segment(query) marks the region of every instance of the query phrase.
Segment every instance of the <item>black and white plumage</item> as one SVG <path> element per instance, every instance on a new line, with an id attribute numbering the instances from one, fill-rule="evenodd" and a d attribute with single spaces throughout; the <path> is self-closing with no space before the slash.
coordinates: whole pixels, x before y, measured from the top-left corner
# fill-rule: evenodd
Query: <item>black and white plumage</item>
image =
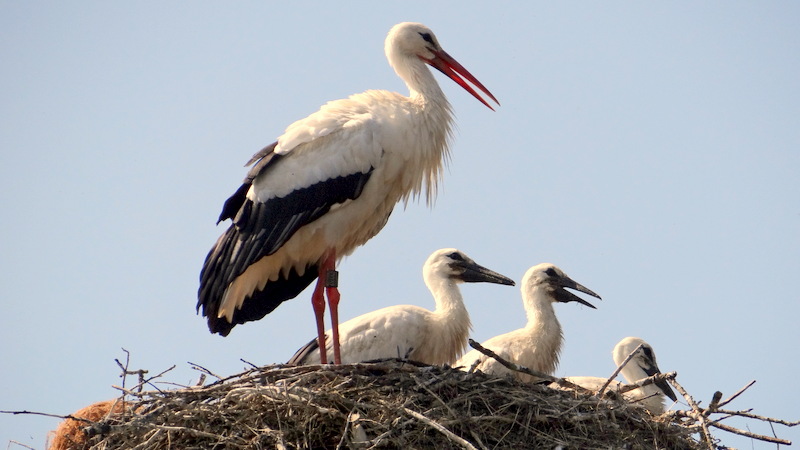
<path id="1" fill-rule="evenodd" d="M 353 363 L 378 359 L 398 357 L 433 365 L 452 364 L 463 352 L 467 345 L 467 339 L 471 324 L 458 284 L 481 282 L 509 285 L 514 285 L 513 280 L 478 264 L 461 251 L 447 247 L 431 254 L 423 266 L 423 278 L 435 301 L 436 307 L 433 311 L 414 305 L 396 305 L 369 312 L 340 324 L 341 363 Z M 288 364 L 310 364 L 319 361 L 319 346 L 316 338 L 295 353 Z M 332 356 L 332 345 L 326 340 L 328 357 Z M 326 332 L 331 337 L 331 329 Z"/>
<path id="2" fill-rule="evenodd" d="M 629 383 L 634 383 L 649 376 L 661 373 L 656 361 L 654 350 L 647 342 L 637 337 L 626 337 L 616 344 L 611 355 L 617 367 L 633 352 L 635 352 L 630 360 L 619 372 Z M 661 414 L 665 411 L 664 404 L 664 396 L 676 402 L 677 397 L 667 382 L 661 381 L 624 393 L 623 397 L 629 401 L 639 403 L 649 410 L 652 414 Z M 590 390 L 597 391 L 602 388 L 608 380 L 600 377 L 565 377 L 566 380 Z M 625 385 L 613 379 L 606 389 L 612 391 L 618 390 Z"/>
<path id="3" fill-rule="evenodd" d="M 560 269 L 552 264 L 543 263 L 532 267 L 525 273 L 520 287 L 528 322 L 525 327 L 492 338 L 481 344 L 507 360 L 543 373 L 552 374 L 557 366 L 563 340 L 562 328 L 555 314 L 553 303 L 576 302 L 594 308 L 592 304 L 566 290 L 567 287 L 600 299 L 599 295 L 571 279 Z M 476 350 L 472 350 L 458 360 L 456 365 L 465 370 L 475 368 L 485 373 L 499 374 L 510 374 L 523 381 L 534 381 L 533 377 L 517 372 L 512 372 L 494 359 L 487 357 Z"/>
<path id="4" fill-rule="evenodd" d="M 382 229 L 397 202 L 409 200 L 425 191 L 429 202 L 433 199 L 444 162 L 447 158 L 452 119 L 450 106 L 427 65 L 437 68 L 489 107 L 464 78 L 497 102 L 489 91 L 473 76 L 443 50 L 430 29 L 418 23 L 401 23 L 392 28 L 386 39 L 385 49 L 389 62 L 411 91 L 408 97 L 393 92 L 372 90 L 323 105 L 319 111 L 290 125 L 276 141 L 259 152 L 247 163 L 253 165 L 240 188 L 225 202 L 219 221 L 231 219 L 232 223 L 208 254 L 201 272 L 197 307 L 207 318 L 210 331 L 226 336 L 235 325 L 263 318 L 283 302 L 296 296 L 317 278 L 318 282 L 312 297 L 319 339 L 324 339 L 324 289 L 330 304 L 335 356 L 338 361 L 338 289 L 324 283 L 327 272 L 335 270 L 336 261 L 352 252 Z"/>

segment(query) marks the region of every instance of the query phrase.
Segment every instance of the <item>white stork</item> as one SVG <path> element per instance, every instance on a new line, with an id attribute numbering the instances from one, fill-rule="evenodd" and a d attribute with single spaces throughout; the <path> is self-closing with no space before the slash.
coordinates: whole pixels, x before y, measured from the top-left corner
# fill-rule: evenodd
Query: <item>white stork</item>
<path id="1" fill-rule="evenodd" d="M 556 368 L 563 339 L 562 329 L 554 311 L 553 302 L 577 302 L 595 309 L 593 305 L 565 289 L 570 288 L 600 299 L 599 295 L 571 279 L 560 269 L 552 264 L 543 263 L 530 268 L 523 277 L 521 287 L 523 302 L 527 317 L 527 323 L 525 327 L 490 339 L 482 344 L 485 348 L 492 350 L 504 359 L 540 372 L 552 374 Z M 484 355 L 476 350 L 472 350 L 457 361 L 455 366 L 461 366 L 465 371 L 475 367 L 483 372 L 497 375 L 511 373 L 522 381 L 533 381 L 533 376 L 511 371 L 495 360 Z"/>
<path id="2" fill-rule="evenodd" d="M 434 298 L 436 306 L 434 311 L 412 305 L 398 305 L 384 308 L 353 318 L 340 325 L 341 357 L 343 363 L 353 363 L 385 358 L 400 357 L 432 365 L 451 364 L 462 354 L 467 345 L 468 334 L 471 327 L 470 319 L 457 284 L 464 282 L 485 282 L 508 285 L 515 285 L 511 279 L 477 264 L 461 251 L 451 248 L 437 250 L 430 255 L 423 267 L 423 277 Z M 308 364 L 316 362 L 320 358 L 318 340 L 314 339 L 294 354 L 288 364 Z M 330 357 L 333 346 L 327 341 L 326 352 Z M 326 334 L 331 336 L 331 329 Z"/>
<path id="3" fill-rule="evenodd" d="M 661 373 L 657 365 L 655 354 L 652 347 L 642 339 L 635 337 L 625 337 L 614 348 L 612 354 L 615 363 L 618 367 L 632 352 L 637 351 L 628 363 L 619 371 L 628 383 L 633 383 L 646 377 Z M 622 396 L 630 402 L 639 402 L 653 414 L 661 414 L 665 411 L 664 404 L 664 395 L 677 402 L 677 397 L 666 381 L 660 381 L 625 393 Z M 566 380 L 590 390 L 598 391 L 609 379 L 597 377 L 566 377 Z M 624 385 L 614 379 L 608 386 L 607 390 L 618 390 Z M 554 383 L 552 387 L 558 387 Z"/>
<path id="4" fill-rule="evenodd" d="M 313 281 L 318 279 L 312 298 L 319 340 L 324 340 L 324 289 L 331 311 L 335 362 L 339 363 L 336 263 L 383 229 L 396 202 L 419 196 L 424 189 L 429 205 L 435 195 L 443 164 L 447 160 L 452 118 L 450 105 L 427 65 L 431 65 L 449 77 L 487 106 L 491 107 L 465 80 L 470 82 L 496 102 L 494 96 L 470 73 L 443 50 L 430 29 L 419 23 L 402 23 L 393 27 L 386 38 L 385 51 L 391 65 L 411 91 L 408 97 L 382 90 L 371 90 L 323 105 L 319 111 L 290 125 L 277 140 L 254 155 L 247 165 L 253 164 L 242 185 L 225 203 L 218 222 L 231 218 L 233 222 L 208 253 L 201 272 L 197 306 L 207 318 L 210 332 L 226 336 L 235 325 L 261 319 L 284 301 L 295 297 Z"/>

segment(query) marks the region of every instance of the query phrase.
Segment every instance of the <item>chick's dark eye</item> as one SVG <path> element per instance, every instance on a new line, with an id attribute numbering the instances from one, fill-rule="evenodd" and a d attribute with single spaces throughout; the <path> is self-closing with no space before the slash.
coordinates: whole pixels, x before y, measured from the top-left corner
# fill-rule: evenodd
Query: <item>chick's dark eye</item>
<path id="1" fill-rule="evenodd" d="M 454 252 L 454 253 L 449 254 L 450 259 L 457 261 L 464 261 L 464 259 L 460 253 L 458 253 Z"/>
<path id="2" fill-rule="evenodd" d="M 552 277 L 556 277 L 557 275 L 556 271 L 552 268 L 548 268 L 545 272 L 545 274 Z"/>
<path id="3" fill-rule="evenodd" d="M 430 33 L 425 33 L 419 32 L 420 36 L 427 42 L 431 44 L 434 44 L 432 36 Z"/>

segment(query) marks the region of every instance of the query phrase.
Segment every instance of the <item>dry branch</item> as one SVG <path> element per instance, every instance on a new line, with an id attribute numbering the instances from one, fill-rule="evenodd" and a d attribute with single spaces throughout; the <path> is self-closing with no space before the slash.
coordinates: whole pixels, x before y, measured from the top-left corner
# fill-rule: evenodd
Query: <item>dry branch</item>
<path id="1" fill-rule="evenodd" d="M 660 381 L 665 381 L 673 379 L 677 376 L 677 372 L 670 372 L 666 373 L 659 373 L 645 378 L 632 383 L 627 384 L 614 391 L 619 394 L 623 394 L 630 391 L 635 390 L 648 385 L 653 384 Z"/>
<path id="2" fill-rule="evenodd" d="M 756 380 L 752 380 L 746 385 L 730 397 L 724 401 L 718 404 L 719 408 L 723 407 L 729 403 L 740 395 L 754 384 L 756 383 Z M 720 399 L 721 397 L 721 392 L 720 394 Z"/>
<path id="3" fill-rule="evenodd" d="M 403 406 L 403 411 L 407 414 L 421 421 L 427 425 L 435 429 L 444 435 L 450 440 L 469 450 L 478 450 L 472 444 L 451 432 L 444 426 L 426 417 L 422 414 L 404 407 Z"/>
<path id="4" fill-rule="evenodd" d="M 702 431 L 703 438 L 703 442 L 707 445 L 710 450 L 715 450 L 715 441 L 708 428 L 708 421 L 706 416 L 695 401 L 679 383 L 674 379 L 670 379 L 669 381 L 679 392 L 684 397 L 691 408 L 693 413 L 690 417 L 691 417 L 698 421 Z"/>
<path id="5" fill-rule="evenodd" d="M 472 339 L 468 340 L 470 346 L 481 353 L 496 360 L 502 365 L 510 370 L 526 374 L 545 381 L 583 393 L 591 393 L 591 391 L 583 387 L 570 382 L 565 379 L 552 376 L 548 374 L 531 369 L 506 360 L 491 350 L 484 347 Z"/>
<path id="6" fill-rule="evenodd" d="M 595 395 L 600 396 L 614 379 L 616 378 L 621 371 L 628 363 L 638 351 L 642 348 L 644 344 L 639 344 L 633 351 L 629 353 L 623 361 L 617 366 L 615 370 L 612 374 L 601 387 L 596 393 Z"/>
<path id="7" fill-rule="evenodd" d="M 718 391 L 714 393 L 708 407 L 704 409 L 700 407 L 675 378 L 671 376 L 668 380 L 689 403 L 692 411 L 673 411 L 667 414 L 677 417 L 685 417 L 691 419 L 693 423 L 698 423 L 703 432 L 704 441 L 710 449 L 716 448 L 716 441 L 711 435 L 709 428 L 714 427 L 731 433 L 766 442 L 788 445 L 792 445 L 790 441 L 775 437 L 757 434 L 720 423 L 724 419 L 736 416 L 767 422 L 771 425 L 779 424 L 791 427 L 798 425 L 800 421 L 788 421 L 766 417 L 750 413 L 750 410 L 742 411 L 722 410 L 721 406 L 728 404 L 755 383 L 754 379 L 722 403 L 718 401 L 723 395 Z M 723 414 L 726 416 L 713 420 L 709 417 L 713 414 Z"/>

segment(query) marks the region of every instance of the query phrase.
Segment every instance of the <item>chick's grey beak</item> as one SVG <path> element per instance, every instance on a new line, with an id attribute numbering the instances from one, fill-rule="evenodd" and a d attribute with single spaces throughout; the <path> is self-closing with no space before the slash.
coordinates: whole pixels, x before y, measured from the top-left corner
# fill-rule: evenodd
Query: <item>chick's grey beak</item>
<path id="1" fill-rule="evenodd" d="M 560 286 L 555 293 L 557 301 L 566 303 L 569 302 L 577 302 L 592 308 L 596 310 L 596 307 L 587 301 L 568 291 L 564 288 L 572 289 L 586 294 L 602 300 L 600 296 L 591 290 L 569 278 L 564 278 L 559 282 Z"/>
<path id="2" fill-rule="evenodd" d="M 462 266 L 464 272 L 458 277 L 465 282 L 486 282 L 490 283 L 514 286 L 516 282 L 505 276 L 473 262 L 466 262 L 466 260 Z"/>

